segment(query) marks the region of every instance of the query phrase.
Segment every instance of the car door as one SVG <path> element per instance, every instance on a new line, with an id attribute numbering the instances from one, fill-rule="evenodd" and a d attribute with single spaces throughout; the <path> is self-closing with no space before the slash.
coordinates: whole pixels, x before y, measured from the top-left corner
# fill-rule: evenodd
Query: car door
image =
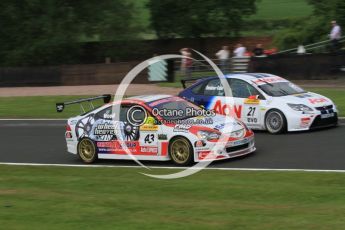
<path id="1" fill-rule="evenodd" d="M 242 114 L 242 105 L 237 102 L 238 101 L 232 100 L 226 100 L 225 95 L 224 88 L 219 78 L 208 81 L 203 89 L 202 93 L 205 99 L 205 108 L 212 110 L 213 110 L 217 113 L 223 115 L 230 115 L 237 118 L 241 118 Z"/>
<path id="2" fill-rule="evenodd" d="M 121 106 L 120 121 L 124 123 L 123 129 L 123 133 L 127 140 L 131 144 L 135 154 L 141 155 L 154 156 L 159 154 L 159 134 L 161 134 L 161 125 L 157 121 L 144 107 L 133 104 L 127 104 Z M 135 123 L 137 121 L 140 123 Z"/>
<path id="3" fill-rule="evenodd" d="M 234 102 L 236 105 L 241 106 L 241 110 L 239 118 L 251 128 L 257 128 L 261 126 L 262 112 L 261 107 L 265 99 L 263 95 L 249 83 L 243 80 L 233 78 L 230 80 L 230 84 L 232 91 Z"/>
<path id="4" fill-rule="evenodd" d="M 204 83 L 203 87 L 200 88 L 200 92 L 198 96 L 196 101 L 198 105 L 202 105 L 205 108 L 210 109 L 214 109 L 212 108 L 211 108 L 214 101 L 221 100 L 223 99 L 225 94 L 224 92 L 224 88 L 218 78 L 207 81 L 207 82 Z"/>
<path id="5" fill-rule="evenodd" d="M 204 94 L 205 86 L 209 84 L 207 83 L 210 81 L 205 81 L 195 86 L 191 89 L 189 94 L 182 97 L 185 98 L 187 100 L 192 102 L 200 106 L 202 106 L 206 108 L 210 99 L 213 96 L 211 95 L 206 95 Z"/>

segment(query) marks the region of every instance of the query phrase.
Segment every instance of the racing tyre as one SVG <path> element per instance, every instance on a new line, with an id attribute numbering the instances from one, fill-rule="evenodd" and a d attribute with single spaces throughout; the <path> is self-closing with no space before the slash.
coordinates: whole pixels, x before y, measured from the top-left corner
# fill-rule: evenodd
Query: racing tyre
<path id="1" fill-rule="evenodd" d="M 78 153 L 79 157 L 83 160 L 83 162 L 90 164 L 88 163 L 93 163 L 97 158 L 96 146 L 95 145 L 93 141 L 87 138 L 85 138 L 81 140 L 78 145 Z"/>
<path id="2" fill-rule="evenodd" d="M 169 153 L 172 160 L 175 164 L 183 166 L 191 164 L 193 161 L 193 148 L 189 141 L 185 138 L 181 137 L 176 137 L 170 142 L 169 147 Z"/>
<path id="3" fill-rule="evenodd" d="M 279 134 L 285 132 L 286 132 L 287 126 L 287 122 L 285 117 L 283 113 L 277 110 L 271 110 L 271 112 L 270 110 L 266 116 L 265 120 L 265 124 L 266 128 L 271 134 Z"/>

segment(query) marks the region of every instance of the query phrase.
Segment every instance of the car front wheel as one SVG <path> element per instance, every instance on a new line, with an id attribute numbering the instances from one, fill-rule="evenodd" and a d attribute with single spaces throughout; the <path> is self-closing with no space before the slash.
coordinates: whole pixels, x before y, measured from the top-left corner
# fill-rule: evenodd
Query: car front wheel
<path id="1" fill-rule="evenodd" d="M 97 158 L 96 148 L 94 142 L 91 140 L 87 138 L 85 138 L 81 140 L 78 145 L 78 154 L 81 159 L 86 163 L 93 163 Z"/>
<path id="2" fill-rule="evenodd" d="M 277 110 L 271 110 L 271 112 L 270 110 L 266 116 L 265 120 L 265 124 L 266 128 L 271 134 L 279 134 L 285 132 L 286 132 L 287 126 L 286 118 L 285 117 L 283 113 Z"/>
<path id="3" fill-rule="evenodd" d="M 190 143 L 186 138 L 180 137 L 176 137 L 170 142 L 169 149 L 169 153 L 172 160 L 175 164 L 180 165 L 188 165 L 192 163 L 193 159 L 193 148 Z"/>

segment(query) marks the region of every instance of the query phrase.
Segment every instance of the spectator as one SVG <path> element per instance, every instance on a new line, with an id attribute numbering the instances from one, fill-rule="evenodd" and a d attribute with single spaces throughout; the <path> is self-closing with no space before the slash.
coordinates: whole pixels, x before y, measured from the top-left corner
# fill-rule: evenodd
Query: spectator
<path id="1" fill-rule="evenodd" d="M 306 54 L 306 50 L 304 46 L 303 45 L 299 45 L 297 49 L 297 54 L 303 55 L 301 54 Z"/>
<path id="2" fill-rule="evenodd" d="M 254 48 L 252 52 L 253 52 L 254 56 L 258 57 L 259 56 L 264 56 L 264 50 L 262 44 L 257 44 L 255 48 Z"/>
<path id="3" fill-rule="evenodd" d="M 246 48 L 241 44 L 237 44 L 234 51 L 234 57 L 244 57 L 246 52 Z"/>
<path id="4" fill-rule="evenodd" d="M 184 75 L 186 77 L 191 77 L 192 73 L 192 68 L 193 64 L 192 55 L 189 48 L 184 48 L 180 50 L 180 52 L 183 57 L 181 61 L 181 71 Z"/>
<path id="5" fill-rule="evenodd" d="M 220 69 L 221 69 L 223 73 L 227 73 L 226 72 L 228 68 L 228 62 L 230 54 L 230 52 L 228 48 L 228 46 L 223 46 L 221 50 L 220 50 L 215 54 L 219 60 L 220 62 Z"/>
<path id="6" fill-rule="evenodd" d="M 341 38 L 341 28 L 337 23 L 336 21 L 332 21 L 331 23 L 332 25 L 332 29 L 330 35 L 329 34 L 332 44 L 332 52 L 338 52 L 340 48 L 340 44 L 339 41 Z"/>

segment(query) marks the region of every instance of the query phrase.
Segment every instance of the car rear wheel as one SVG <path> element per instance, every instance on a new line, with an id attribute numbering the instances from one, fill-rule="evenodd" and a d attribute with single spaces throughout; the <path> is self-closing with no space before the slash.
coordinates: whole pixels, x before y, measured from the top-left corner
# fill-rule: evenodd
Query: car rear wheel
<path id="1" fill-rule="evenodd" d="M 270 110 L 266 116 L 265 120 L 265 124 L 266 128 L 271 134 L 279 134 L 285 132 L 286 132 L 287 124 L 286 119 L 283 113 L 277 110 Z"/>
<path id="2" fill-rule="evenodd" d="M 169 153 L 172 160 L 175 164 L 180 165 L 188 165 L 192 163 L 193 159 L 193 148 L 189 141 L 186 139 L 182 137 L 176 137 L 170 142 L 169 149 Z"/>
<path id="3" fill-rule="evenodd" d="M 85 138 L 81 140 L 78 145 L 78 154 L 81 159 L 86 163 L 93 163 L 97 158 L 96 148 L 94 142 L 91 140 L 87 138 Z"/>

